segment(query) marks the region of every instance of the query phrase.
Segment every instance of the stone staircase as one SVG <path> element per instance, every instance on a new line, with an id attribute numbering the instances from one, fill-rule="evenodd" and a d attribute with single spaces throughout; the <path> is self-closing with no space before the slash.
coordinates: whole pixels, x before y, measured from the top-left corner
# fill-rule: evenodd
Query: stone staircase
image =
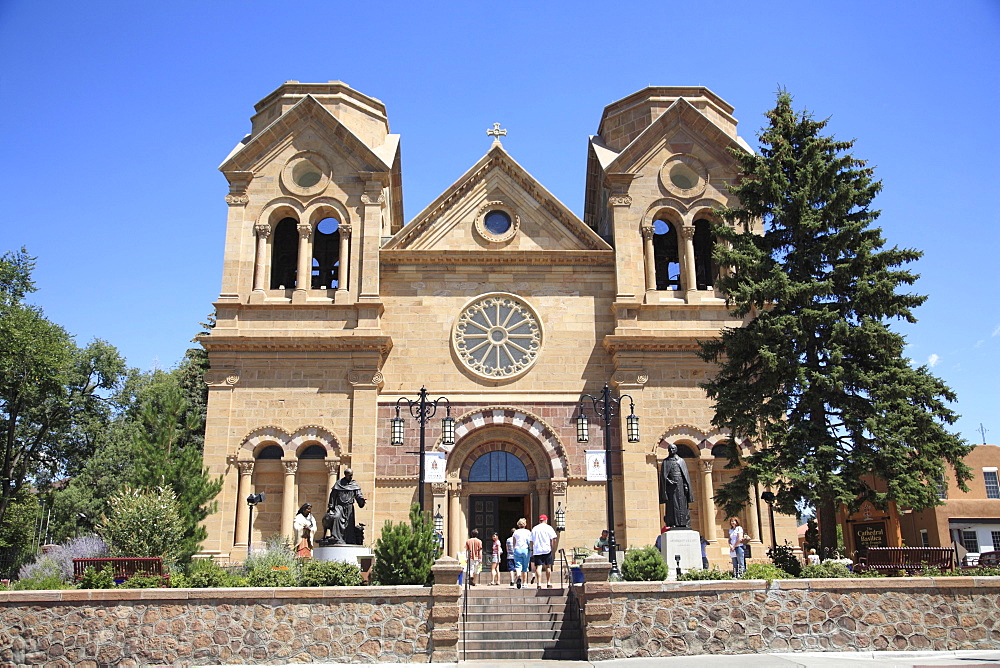
<path id="1" fill-rule="evenodd" d="M 459 656 L 460 660 L 531 660 L 552 659 L 581 660 L 586 658 L 579 606 L 576 594 L 567 588 L 537 589 L 532 585 L 521 589 L 511 588 L 505 584 L 500 586 L 480 585 L 468 588 L 468 605 L 462 605 L 463 611 L 459 626 L 460 637 Z"/>

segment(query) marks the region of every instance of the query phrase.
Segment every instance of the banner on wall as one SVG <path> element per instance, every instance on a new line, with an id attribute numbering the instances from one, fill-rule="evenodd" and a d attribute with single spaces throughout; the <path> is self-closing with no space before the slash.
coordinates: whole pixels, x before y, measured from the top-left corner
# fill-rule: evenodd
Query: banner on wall
<path id="1" fill-rule="evenodd" d="M 605 454 L 605 450 L 585 450 L 586 458 L 587 473 L 586 477 L 587 481 L 607 481 L 607 474 Z"/>
<path id="2" fill-rule="evenodd" d="M 425 453 L 425 462 L 424 483 L 445 482 L 445 453 L 437 452 Z"/>

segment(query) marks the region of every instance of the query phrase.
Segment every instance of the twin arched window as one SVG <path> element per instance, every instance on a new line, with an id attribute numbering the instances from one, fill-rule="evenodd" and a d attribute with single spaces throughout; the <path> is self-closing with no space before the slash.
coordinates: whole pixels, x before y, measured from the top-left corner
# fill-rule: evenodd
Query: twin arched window
<path id="1" fill-rule="evenodd" d="M 310 289 L 335 289 L 339 287 L 340 233 L 340 222 L 335 218 L 330 217 L 320 220 L 313 231 Z M 274 230 L 272 244 L 270 289 L 290 289 L 298 287 L 298 270 L 299 248 L 298 221 L 291 217 L 287 217 L 278 222 Z"/>
<path id="2" fill-rule="evenodd" d="M 683 283 L 681 267 L 682 247 L 676 223 L 661 219 L 656 219 L 653 224 L 653 259 L 656 290 L 677 290 L 682 288 Z M 712 257 L 715 240 L 711 233 L 711 222 L 706 219 L 699 219 L 694 222 L 693 257 L 696 290 L 705 290 L 712 286 L 718 272 Z"/>
<path id="3" fill-rule="evenodd" d="M 298 456 L 298 460 L 311 459 L 325 459 L 327 455 L 327 451 L 322 445 L 316 444 L 312 444 L 305 448 Z M 255 459 L 260 460 L 278 460 L 282 459 L 284 452 L 280 446 L 273 444 L 266 446 L 257 453 Z"/>

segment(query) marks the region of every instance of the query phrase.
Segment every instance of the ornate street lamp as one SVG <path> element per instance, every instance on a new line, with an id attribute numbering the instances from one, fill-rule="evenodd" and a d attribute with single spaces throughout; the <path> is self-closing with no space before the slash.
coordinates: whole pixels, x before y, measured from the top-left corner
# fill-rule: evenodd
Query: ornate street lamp
<path id="1" fill-rule="evenodd" d="M 776 542 L 775 525 L 773 505 L 776 499 L 775 495 L 772 491 L 768 490 L 760 494 L 762 499 L 768 504 L 769 512 L 769 520 L 772 537 L 772 548 L 776 549 Z"/>
<path id="2" fill-rule="evenodd" d="M 400 415 L 401 402 L 405 402 L 411 415 L 419 421 L 420 431 L 419 452 L 409 454 L 419 454 L 418 502 L 423 513 L 424 506 L 425 450 L 425 428 L 428 420 L 434 416 L 439 402 L 445 402 L 446 412 L 446 417 L 442 419 L 442 444 L 447 445 L 455 445 L 455 420 L 450 415 L 450 401 L 443 396 L 433 401 L 428 401 L 426 388 L 422 387 L 416 401 L 403 396 L 397 400 L 395 408 L 396 412 L 395 417 L 390 420 L 390 445 L 403 445 L 405 421 Z"/>
<path id="3" fill-rule="evenodd" d="M 248 554 L 249 554 L 252 541 L 253 511 L 256 505 L 257 505 L 265 500 L 265 492 L 259 492 L 261 493 L 251 494 L 246 498 L 249 508 L 248 539 Z"/>
<path id="4" fill-rule="evenodd" d="M 560 500 L 557 509 L 554 514 L 554 519 L 555 525 L 554 527 L 557 532 L 565 531 L 566 527 L 565 518 L 565 509 L 562 508 Z"/>
<path id="5" fill-rule="evenodd" d="M 630 403 L 629 414 L 626 418 L 626 428 L 628 443 L 640 442 L 638 418 L 634 413 L 634 401 L 630 395 L 623 394 L 616 398 L 612 396 L 609 387 L 606 383 L 601 393 L 598 397 L 588 394 L 582 394 L 580 402 L 580 412 L 577 418 L 577 438 L 580 443 L 589 442 L 589 419 L 586 415 L 584 399 L 590 399 L 595 412 L 602 420 L 605 452 L 607 523 L 609 535 L 608 546 L 611 568 L 610 575 L 616 577 L 620 575 L 617 562 L 614 521 L 613 485 L 610 428 L 612 418 L 620 413 L 622 400 L 627 398 Z"/>

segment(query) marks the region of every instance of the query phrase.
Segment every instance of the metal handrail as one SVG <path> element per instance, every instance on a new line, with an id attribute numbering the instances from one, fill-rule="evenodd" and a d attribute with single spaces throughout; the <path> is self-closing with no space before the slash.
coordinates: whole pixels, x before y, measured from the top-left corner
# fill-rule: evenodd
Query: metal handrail
<path id="1" fill-rule="evenodd" d="M 564 583 L 572 583 L 571 571 L 567 557 L 564 548 L 558 548 L 560 568 L 559 570 L 560 576 L 560 589 L 566 588 Z"/>

